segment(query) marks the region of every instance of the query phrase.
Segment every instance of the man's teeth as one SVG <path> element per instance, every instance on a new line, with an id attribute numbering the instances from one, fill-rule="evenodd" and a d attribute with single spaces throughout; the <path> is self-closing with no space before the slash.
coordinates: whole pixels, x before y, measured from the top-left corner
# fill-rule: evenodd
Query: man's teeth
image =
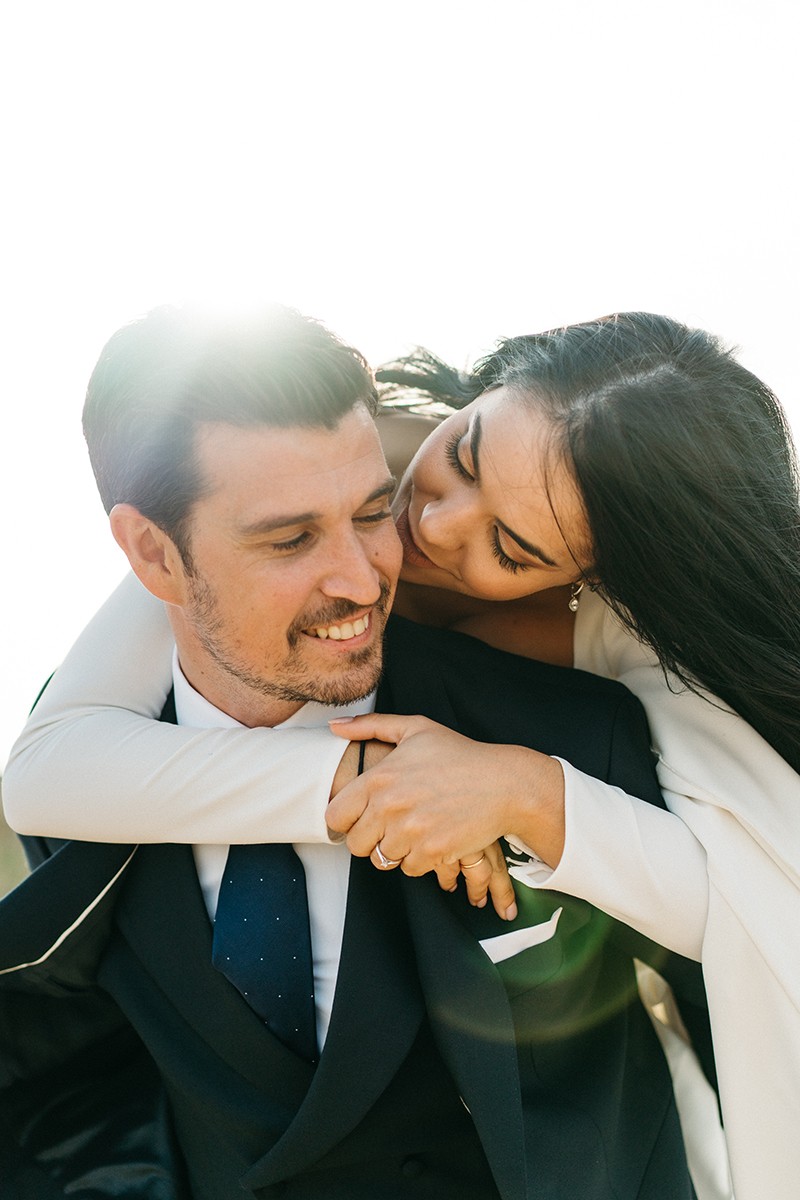
<path id="1" fill-rule="evenodd" d="M 349 640 L 364 633 L 369 625 L 369 616 L 351 622 L 347 622 L 340 625 L 331 625 L 324 627 L 317 627 L 314 632 L 318 638 L 325 639 L 329 638 L 333 640 Z"/>

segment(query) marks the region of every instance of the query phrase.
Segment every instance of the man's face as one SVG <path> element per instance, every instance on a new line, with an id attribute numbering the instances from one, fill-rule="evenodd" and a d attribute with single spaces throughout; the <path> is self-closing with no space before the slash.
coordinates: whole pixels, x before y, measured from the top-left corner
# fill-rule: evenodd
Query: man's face
<path id="1" fill-rule="evenodd" d="M 382 661 L 382 638 L 399 571 L 401 550 L 388 507 L 392 486 L 375 427 L 365 408 L 358 404 L 332 432 L 324 428 L 237 427 L 210 422 L 199 429 L 195 449 L 208 490 L 192 507 L 188 534 L 192 571 L 185 573 L 185 604 L 171 608 L 182 668 L 193 686 L 217 706 L 247 725 L 273 725 L 287 718 L 308 700 L 344 705 L 369 693 L 377 683 Z"/>

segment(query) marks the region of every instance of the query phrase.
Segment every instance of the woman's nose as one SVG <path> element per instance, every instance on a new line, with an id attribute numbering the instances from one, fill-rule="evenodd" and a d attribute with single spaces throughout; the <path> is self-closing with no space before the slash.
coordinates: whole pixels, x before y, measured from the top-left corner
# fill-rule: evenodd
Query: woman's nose
<path id="1" fill-rule="evenodd" d="M 463 545 L 469 529 L 474 529 L 477 519 L 474 503 L 460 490 L 431 500 L 424 506 L 419 519 L 419 528 L 422 539 L 431 547 L 453 550 Z"/>

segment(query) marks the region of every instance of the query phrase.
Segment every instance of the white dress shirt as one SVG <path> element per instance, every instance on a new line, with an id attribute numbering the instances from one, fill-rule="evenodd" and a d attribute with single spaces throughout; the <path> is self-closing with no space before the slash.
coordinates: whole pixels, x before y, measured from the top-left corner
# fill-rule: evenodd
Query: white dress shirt
<path id="1" fill-rule="evenodd" d="M 327 842 L 294 844 L 294 848 L 304 867 L 308 900 L 313 965 L 318 1045 L 323 1046 L 330 1021 L 342 944 L 351 856 L 345 845 Z M 181 670 L 176 652 L 172 658 L 176 715 L 179 725 L 208 729 L 242 727 L 240 723 L 213 705 L 191 686 Z M 210 919 L 214 921 L 220 887 L 229 849 L 228 844 L 204 844 L 192 846 L 199 880 Z M 337 707 L 310 702 L 276 728 L 326 728 L 328 721 L 335 717 L 348 716 L 374 711 L 375 693 L 370 698 L 347 706 Z M 298 773 L 314 774 L 318 766 L 313 756 L 307 756 L 297 763 Z"/>

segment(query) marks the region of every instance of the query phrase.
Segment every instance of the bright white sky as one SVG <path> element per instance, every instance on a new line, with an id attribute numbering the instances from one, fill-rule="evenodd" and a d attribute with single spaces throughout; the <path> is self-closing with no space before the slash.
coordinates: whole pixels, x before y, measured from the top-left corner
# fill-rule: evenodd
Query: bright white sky
<path id="1" fill-rule="evenodd" d="M 4 113 L 1 257 L 4 619 L 0 763 L 40 684 L 125 569 L 96 496 L 79 430 L 84 387 L 103 342 L 121 323 L 167 299 L 268 295 L 321 318 L 377 362 L 420 341 L 462 365 L 498 338 L 630 308 L 662 311 L 722 334 L 800 417 L 797 350 L 798 236 L 798 11 L 795 0 L 491 0 L 408 0 L 403 3 L 150 0 L 35 1 L 5 7 L 0 23 L 0 111 Z"/>

